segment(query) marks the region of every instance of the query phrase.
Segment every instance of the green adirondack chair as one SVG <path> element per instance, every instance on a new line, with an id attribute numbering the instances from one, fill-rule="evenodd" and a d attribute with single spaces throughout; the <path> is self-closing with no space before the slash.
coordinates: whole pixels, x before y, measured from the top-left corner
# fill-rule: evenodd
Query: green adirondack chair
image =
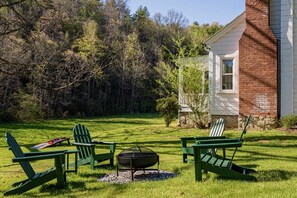
<path id="1" fill-rule="evenodd" d="M 79 151 L 79 156 L 78 165 L 90 164 L 91 169 L 93 170 L 95 165 L 95 163 L 104 162 L 102 161 L 110 160 L 110 165 L 113 166 L 114 164 L 114 155 L 116 147 L 116 143 L 112 142 L 94 141 L 91 140 L 90 134 L 88 130 L 84 125 L 78 124 L 73 128 L 75 142 L 71 145 L 75 145 L 80 152 Z M 108 147 L 104 153 L 96 153 L 94 148 L 98 145 L 104 148 Z"/>
<path id="2" fill-rule="evenodd" d="M 65 159 L 66 151 L 57 151 L 41 152 L 37 152 L 23 153 L 23 152 L 14 137 L 10 133 L 6 133 L 5 137 L 10 149 L 13 153 L 15 157 L 11 161 L 20 163 L 20 164 L 28 178 L 22 181 L 13 184 L 14 188 L 4 193 L 5 196 L 9 195 L 20 194 L 54 179 L 57 179 L 57 187 L 61 187 L 61 188 L 65 187 L 66 183 L 66 174 L 67 170 L 65 170 Z M 45 160 L 47 159 L 54 159 L 55 167 L 40 173 L 36 173 L 29 162 L 39 160 Z M 78 151 L 72 151 L 75 153 Z"/>
<path id="3" fill-rule="evenodd" d="M 194 151 L 192 146 L 186 146 L 190 143 L 194 144 L 193 143 L 200 140 L 217 139 L 223 139 L 226 137 L 222 136 L 225 128 L 225 123 L 223 118 L 220 118 L 216 120 L 210 132 L 210 135 L 206 137 L 201 136 L 193 137 L 182 137 L 181 140 L 181 146 L 183 157 L 183 162 L 185 163 L 194 160 L 188 159 L 188 155 L 194 156 Z M 203 150 L 204 153 L 211 152 L 215 153 L 216 151 L 216 149 L 210 149 L 212 150 L 206 149 Z"/>
<path id="4" fill-rule="evenodd" d="M 195 181 L 202 181 L 202 171 L 206 171 L 212 172 L 227 178 L 236 179 L 256 181 L 256 178 L 251 174 L 255 172 L 255 170 L 244 167 L 239 166 L 233 163 L 233 159 L 237 150 L 237 148 L 242 146 L 243 138 L 243 134 L 247 133 L 247 126 L 250 120 L 251 116 L 249 116 L 246 120 L 243 130 L 241 134 L 240 138 L 230 139 L 208 140 L 202 140 L 198 141 L 196 145 L 192 145 L 194 150 L 195 172 Z M 223 148 L 225 151 L 225 148 L 235 148 L 231 160 L 224 157 L 220 157 L 209 154 L 205 154 L 201 151 L 205 149 L 211 149 L 214 148 Z"/>

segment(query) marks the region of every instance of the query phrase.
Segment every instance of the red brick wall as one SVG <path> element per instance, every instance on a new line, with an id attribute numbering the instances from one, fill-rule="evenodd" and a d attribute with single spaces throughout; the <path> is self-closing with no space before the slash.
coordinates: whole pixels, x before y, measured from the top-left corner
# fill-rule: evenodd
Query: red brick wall
<path id="1" fill-rule="evenodd" d="M 252 115 L 273 117 L 277 117 L 277 40 L 269 26 L 269 8 L 270 0 L 246 0 L 246 28 L 239 42 L 239 110 L 240 114 L 247 115 L 251 114 Z"/>

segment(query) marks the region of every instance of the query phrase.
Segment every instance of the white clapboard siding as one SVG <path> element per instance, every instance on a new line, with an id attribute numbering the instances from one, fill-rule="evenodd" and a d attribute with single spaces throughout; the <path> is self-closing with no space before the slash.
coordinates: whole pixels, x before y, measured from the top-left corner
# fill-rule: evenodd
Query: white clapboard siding
<path id="1" fill-rule="evenodd" d="M 236 59 L 235 64 L 235 75 L 239 74 L 238 73 L 238 58 L 239 40 L 241 37 L 246 25 L 245 20 L 245 14 L 242 14 L 229 24 L 215 36 L 206 42 L 209 48 L 209 91 L 210 89 L 209 99 L 210 115 L 239 115 L 239 102 L 238 85 L 236 85 L 235 91 L 231 93 L 224 93 L 220 91 L 220 67 L 221 59 L 225 57 L 232 57 Z M 238 78 L 236 78 L 235 84 L 238 84 Z"/>

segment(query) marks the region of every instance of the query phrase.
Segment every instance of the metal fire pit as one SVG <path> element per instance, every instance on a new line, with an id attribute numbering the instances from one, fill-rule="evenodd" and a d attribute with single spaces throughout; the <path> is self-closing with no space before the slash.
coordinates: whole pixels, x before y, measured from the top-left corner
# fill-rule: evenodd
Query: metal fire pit
<path id="1" fill-rule="evenodd" d="M 158 170 L 159 172 L 159 155 L 150 149 L 145 147 L 142 147 L 137 145 L 134 147 L 129 148 L 125 150 L 124 150 L 116 156 L 117 164 L 116 163 L 117 175 L 118 176 L 119 169 L 120 170 L 130 170 L 131 172 L 131 178 L 132 182 L 134 180 L 133 175 L 136 171 L 141 170 L 145 171 L 146 170 Z M 155 165 L 157 163 L 158 165 L 158 169 L 147 169 L 147 168 Z M 120 168 L 120 167 L 124 167 L 125 168 Z"/>

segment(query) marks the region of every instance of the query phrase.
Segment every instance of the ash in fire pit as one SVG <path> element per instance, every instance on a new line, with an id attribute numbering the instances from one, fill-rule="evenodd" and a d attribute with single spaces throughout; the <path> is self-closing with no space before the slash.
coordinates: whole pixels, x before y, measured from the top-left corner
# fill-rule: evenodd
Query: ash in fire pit
<path id="1" fill-rule="evenodd" d="M 141 170 L 145 171 L 146 170 L 159 170 L 159 155 L 150 149 L 145 147 L 143 147 L 136 145 L 135 147 L 129 148 L 123 151 L 116 156 L 117 162 L 116 169 L 117 167 L 117 177 L 118 175 L 119 170 L 129 170 L 131 171 L 131 178 L 132 182 L 134 180 L 133 175 L 136 171 Z M 155 165 L 157 163 L 158 165 L 158 169 L 147 169 L 147 168 Z M 123 168 L 119 167 L 124 167 L 124 169 Z"/>

